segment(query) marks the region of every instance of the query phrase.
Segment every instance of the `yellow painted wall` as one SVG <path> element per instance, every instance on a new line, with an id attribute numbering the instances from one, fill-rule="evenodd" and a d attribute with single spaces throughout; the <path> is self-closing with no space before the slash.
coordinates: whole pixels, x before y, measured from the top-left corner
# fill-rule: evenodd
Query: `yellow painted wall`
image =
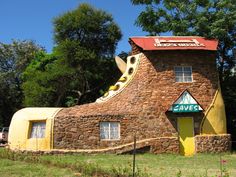
<path id="1" fill-rule="evenodd" d="M 57 112 L 61 110 L 61 108 L 25 108 L 16 112 L 13 117 L 10 125 L 9 132 L 9 136 L 8 140 L 10 149 L 17 150 L 48 150 L 52 149 L 53 124 L 54 116 L 55 116 Z M 43 121 L 47 122 L 46 123 L 45 136 L 44 138 L 30 138 L 32 123 L 33 122 L 40 122 Z"/>
<path id="2" fill-rule="evenodd" d="M 209 110 L 206 110 L 204 119 L 203 120 L 201 126 L 201 133 L 204 134 L 223 134 L 227 133 L 226 124 L 226 119 L 225 108 L 223 98 L 221 93 L 221 89 L 218 89 L 216 92 L 212 103 L 208 109 Z"/>

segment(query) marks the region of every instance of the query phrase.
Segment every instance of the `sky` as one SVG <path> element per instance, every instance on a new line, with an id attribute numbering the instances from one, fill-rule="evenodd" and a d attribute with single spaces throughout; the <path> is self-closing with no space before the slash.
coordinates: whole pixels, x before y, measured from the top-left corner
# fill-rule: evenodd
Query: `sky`
<path id="1" fill-rule="evenodd" d="M 139 14 L 144 8 L 143 6 L 135 6 L 131 4 L 130 0 L 0 0 L 0 42 L 8 44 L 12 42 L 12 39 L 25 40 L 32 40 L 46 49 L 50 53 L 54 45 L 53 38 L 53 22 L 52 24 L 54 18 L 78 7 L 82 3 L 88 3 L 94 7 L 105 11 L 108 13 L 112 14 L 114 21 L 117 23 L 121 30 L 123 35 L 122 40 L 118 44 L 116 54 L 118 54 L 122 51 L 129 52 L 131 48 L 128 42 L 129 37 L 136 36 L 144 36 L 148 33 L 142 31 L 142 29 L 134 25 L 135 21 Z"/>

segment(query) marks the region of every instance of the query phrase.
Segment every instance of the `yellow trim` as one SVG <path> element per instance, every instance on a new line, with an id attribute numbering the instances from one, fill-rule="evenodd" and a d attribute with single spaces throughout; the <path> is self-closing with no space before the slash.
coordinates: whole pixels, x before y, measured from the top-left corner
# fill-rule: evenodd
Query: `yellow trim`
<path id="1" fill-rule="evenodd" d="M 118 85 L 114 85 L 109 87 L 109 91 L 113 90 L 115 90 L 113 91 L 118 90 L 119 86 Z"/>
<path id="2" fill-rule="evenodd" d="M 55 152 L 53 151 L 58 152 L 85 152 L 89 153 L 96 152 L 105 152 L 109 151 L 122 149 L 129 146 L 133 146 L 133 142 L 129 143 L 128 143 L 120 145 L 113 147 L 104 148 L 98 149 L 77 149 L 73 150 L 65 149 L 53 149 L 50 151 L 48 152 Z M 148 145 L 148 142 L 151 142 L 155 140 L 160 140 L 165 138 L 168 139 L 176 139 L 177 141 L 178 137 L 159 137 L 157 138 L 152 138 L 140 140 L 139 139 L 136 143 L 137 146 L 142 143 L 145 143 L 145 146 Z"/>
<path id="3" fill-rule="evenodd" d="M 104 93 L 103 97 L 107 97 L 109 95 L 109 91 L 117 91 L 120 87 L 118 84 L 117 85 L 113 85 L 109 87 L 108 91 Z M 118 81 L 118 82 L 122 82 L 123 83 L 127 81 L 127 77 L 121 77 Z"/>
<path id="4" fill-rule="evenodd" d="M 50 140 L 50 149 L 53 149 L 54 145 L 53 147 L 54 143 L 54 135 L 53 137 L 54 133 L 53 135 L 54 129 L 54 119 L 55 118 L 51 119 L 51 130 L 50 135 L 51 133 Z M 55 116 L 55 115 L 54 114 L 54 116 Z"/>
<path id="5" fill-rule="evenodd" d="M 120 82 L 125 82 L 127 79 L 127 77 L 122 77 L 117 81 Z"/>
<path id="6" fill-rule="evenodd" d="M 103 97 L 107 97 L 109 94 L 109 92 L 105 92 L 103 96 Z"/>
<path id="7" fill-rule="evenodd" d="M 215 94 L 212 102 L 208 109 L 205 111 L 203 120 L 202 121 L 200 126 L 201 134 L 226 134 L 227 132 L 226 125 L 226 121 L 225 108 L 223 98 L 221 92 L 220 85 L 219 88 L 216 92 Z"/>

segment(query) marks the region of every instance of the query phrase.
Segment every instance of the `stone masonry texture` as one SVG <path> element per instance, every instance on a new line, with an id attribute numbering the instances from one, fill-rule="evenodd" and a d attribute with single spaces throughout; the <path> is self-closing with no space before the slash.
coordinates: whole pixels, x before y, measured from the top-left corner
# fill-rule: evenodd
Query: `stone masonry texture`
<path id="1" fill-rule="evenodd" d="M 62 109 L 56 116 L 54 122 L 54 149 L 98 149 L 111 148 L 131 143 L 135 134 L 138 141 L 153 139 L 144 143 L 138 143 L 138 148 L 146 147 L 150 147 L 150 151 L 154 153 L 179 153 L 179 146 L 177 122 L 177 117 L 193 117 L 194 123 L 195 135 L 199 135 L 200 131 L 200 124 L 203 117 L 203 113 L 174 113 L 167 111 L 170 107 L 179 96 L 187 89 L 198 102 L 205 111 L 210 105 L 218 86 L 218 78 L 215 61 L 215 53 L 208 51 L 143 51 L 138 47 L 131 43 L 132 49 L 132 54 L 143 53 L 137 73 L 127 87 L 119 94 L 107 101 L 102 103 L 93 103 Z M 105 141 L 100 139 L 100 129 L 99 124 L 104 121 L 120 123 L 120 140 Z M 174 66 L 192 66 L 193 83 L 179 83 L 175 82 Z M 126 145 L 118 151 L 122 152 L 132 150 L 132 146 Z M 200 138 L 197 138 L 198 145 L 199 144 Z M 206 142 L 211 140 L 202 140 Z"/>
<path id="2" fill-rule="evenodd" d="M 195 141 L 196 151 L 198 153 L 219 153 L 223 152 L 230 151 L 231 147 L 231 139 L 230 135 L 226 134 L 227 135 L 203 135 L 199 136 L 199 135 L 195 137 Z"/>

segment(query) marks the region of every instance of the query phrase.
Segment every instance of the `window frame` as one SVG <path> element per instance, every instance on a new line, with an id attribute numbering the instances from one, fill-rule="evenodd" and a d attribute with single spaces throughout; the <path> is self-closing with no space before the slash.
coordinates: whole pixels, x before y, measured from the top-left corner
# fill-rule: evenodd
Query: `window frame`
<path id="1" fill-rule="evenodd" d="M 174 66 L 175 81 L 177 83 L 192 83 L 193 81 L 193 79 L 192 66 Z M 191 76 L 185 76 L 186 72 L 185 73 L 184 68 L 190 68 L 190 72 Z M 181 75 L 182 76 L 177 76 L 176 68 L 181 68 L 181 72 L 178 73 L 181 73 Z M 189 81 L 185 79 L 187 77 L 191 77 L 191 81 Z M 182 80 L 181 81 L 177 81 L 177 77 L 180 78 L 181 77 Z"/>
<path id="2" fill-rule="evenodd" d="M 99 122 L 99 132 L 100 140 L 103 141 L 115 141 L 120 140 L 120 122 L 116 121 L 101 121 L 103 122 Z M 111 125 L 112 123 L 116 123 L 118 126 L 118 136 L 117 136 L 118 138 L 111 139 Z M 109 135 L 108 133 L 108 138 L 102 138 L 101 134 L 102 132 L 102 124 L 106 124 L 104 123 L 108 123 L 109 127 L 109 132 L 108 130 Z"/>
<path id="3" fill-rule="evenodd" d="M 30 125 L 29 123 L 30 126 L 28 134 L 28 139 L 41 139 L 46 138 L 46 123 L 47 125 L 46 120 L 42 120 L 36 121 L 37 120 L 33 121 L 30 121 Z M 32 133 L 34 124 L 39 124 L 37 123 L 42 123 L 40 124 L 44 123 L 44 133 L 43 131 L 44 135 L 43 133 L 44 136 L 40 137 L 38 135 L 40 134 L 36 133 L 36 136 L 32 136 Z M 41 129 L 43 128 L 41 127 L 40 127 Z M 37 126 L 38 128 L 38 125 Z"/>

